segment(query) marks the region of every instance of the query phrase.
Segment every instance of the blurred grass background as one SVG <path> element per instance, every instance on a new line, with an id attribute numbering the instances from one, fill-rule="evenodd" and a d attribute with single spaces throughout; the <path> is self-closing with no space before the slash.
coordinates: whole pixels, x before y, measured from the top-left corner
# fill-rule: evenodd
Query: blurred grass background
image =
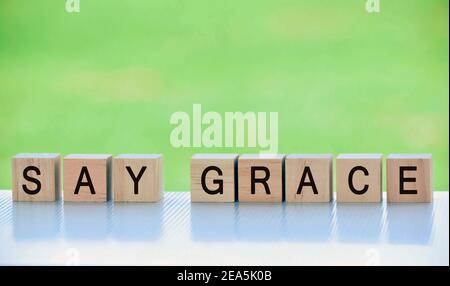
<path id="1" fill-rule="evenodd" d="M 81 0 L 81 13 L 66 13 L 64 0 L 0 0 L 0 188 L 10 189 L 10 157 L 19 152 L 101 153 L 163 153 L 165 162 L 165 190 L 189 190 L 189 158 L 195 152 L 259 152 L 255 148 L 215 149 L 192 148 L 176 149 L 170 146 L 169 135 L 173 127 L 169 123 L 170 115 L 176 111 L 192 112 L 192 103 L 201 103 L 204 111 L 279 111 L 279 153 L 286 153 L 432 153 L 434 161 L 434 189 L 448 190 L 449 157 L 448 0 L 423 0 L 381 1 L 381 12 L 369 14 L 365 9 L 365 0 L 326 1 L 300 0 L 257 1 L 165 0 L 131 0 L 127 1 Z"/>

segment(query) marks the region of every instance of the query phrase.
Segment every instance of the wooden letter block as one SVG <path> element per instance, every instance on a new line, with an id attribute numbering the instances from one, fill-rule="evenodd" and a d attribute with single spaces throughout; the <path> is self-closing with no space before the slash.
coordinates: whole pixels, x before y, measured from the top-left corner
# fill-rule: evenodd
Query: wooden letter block
<path id="1" fill-rule="evenodd" d="M 382 154 L 340 154 L 336 160 L 336 175 L 337 197 L 337 202 L 381 202 L 382 180 Z"/>
<path id="2" fill-rule="evenodd" d="M 328 154 L 308 155 L 293 154 L 286 157 L 285 162 L 286 202 L 330 202 L 332 195 L 332 155 Z"/>
<path id="3" fill-rule="evenodd" d="M 128 154 L 123 154 L 113 158 L 113 186 L 114 200 L 117 202 L 157 202 L 163 197 L 163 158 L 161 154 L 136 155 Z"/>
<path id="4" fill-rule="evenodd" d="M 254 155 L 245 155 L 239 156 L 238 163 L 238 200 L 241 202 L 282 202 L 283 182 L 282 174 L 284 155 L 274 155 L 256 154 Z"/>
<path id="5" fill-rule="evenodd" d="M 195 154 L 191 160 L 191 202 L 235 202 L 235 169 L 237 162 L 238 154 Z"/>
<path id="6" fill-rule="evenodd" d="M 60 154 L 18 154 L 12 158 L 12 181 L 13 201 L 54 201 L 60 198 Z"/>
<path id="7" fill-rule="evenodd" d="M 80 154 L 74 154 L 64 157 L 64 180 L 63 185 L 64 197 L 64 201 L 95 202 L 105 202 L 111 198 L 110 184 L 111 160 L 111 155 L 99 154 L 88 155 Z"/>
<path id="8" fill-rule="evenodd" d="M 387 173 L 387 198 L 388 202 L 432 202 L 432 158 L 431 154 L 413 154 L 409 155 L 405 154 L 392 154 L 387 157 L 386 163 Z"/>

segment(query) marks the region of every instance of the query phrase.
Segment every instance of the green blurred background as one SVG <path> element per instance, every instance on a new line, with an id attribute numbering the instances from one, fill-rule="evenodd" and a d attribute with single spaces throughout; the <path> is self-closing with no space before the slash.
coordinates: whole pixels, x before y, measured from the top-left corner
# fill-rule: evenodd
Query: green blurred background
<path id="1" fill-rule="evenodd" d="M 66 13 L 64 1 L 0 0 L 0 188 L 10 189 L 10 158 L 17 152 L 97 153 L 163 153 L 165 161 L 165 190 L 189 190 L 189 158 L 195 152 L 259 152 L 256 148 L 211 149 L 201 148 L 176 149 L 170 146 L 169 135 L 174 126 L 169 124 L 170 115 L 176 111 L 192 112 L 192 103 L 201 103 L 204 111 L 279 111 L 279 153 L 432 153 L 434 161 L 434 189 L 448 191 L 449 155 L 449 74 L 448 1 L 402 0 L 393 1 L 381 0 L 381 13 L 367 13 L 364 0 L 321 1 L 279 0 L 275 1 L 147 0 L 114 1 L 102 0 L 81 0 L 81 13 Z"/>

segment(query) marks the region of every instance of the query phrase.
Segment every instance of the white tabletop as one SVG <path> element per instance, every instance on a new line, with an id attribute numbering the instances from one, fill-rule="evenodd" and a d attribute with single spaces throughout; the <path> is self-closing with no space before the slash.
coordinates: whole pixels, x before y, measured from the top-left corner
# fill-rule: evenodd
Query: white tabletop
<path id="1" fill-rule="evenodd" d="M 125 204 L 101 203 L 12 203 L 10 191 L 0 191 L 0 265 L 44 264 L 85 265 L 290 265 L 449 265 L 449 192 L 434 192 L 434 203 L 428 204 L 364 204 L 241 204 L 191 204 L 188 192 L 166 192 L 163 202 L 152 204 L 133 203 Z"/>

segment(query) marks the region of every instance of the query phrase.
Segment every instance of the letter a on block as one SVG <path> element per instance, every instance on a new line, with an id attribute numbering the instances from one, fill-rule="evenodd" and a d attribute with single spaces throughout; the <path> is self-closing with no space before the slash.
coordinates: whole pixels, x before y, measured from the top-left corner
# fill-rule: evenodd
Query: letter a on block
<path id="1" fill-rule="evenodd" d="M 110 183 L 110 175 L 111 155 L 99 154 L 72 154 L 64 157 L 64 179 L 63 183 L 64 201 L 102 202 L 105 202 L 111 198 Z"/>
<path id="2" fill-rule="evenodd" d="M 191 159 L 191 202 L 235 202 L 235 171 L 238 155 L 236 154 L 196 154 Z"/>
<path id="3" fill-rule="evenodd" d="M 387 157 L 386 163 L 387 173 L 387 196 L 388 202 L 432 202 L 432 154 L 392 154 Z"/>
<path id="4" fill-rule="evenodd" d="M 163 156 L 160 154 L 144 154 L 140 155 L 136 154 L 123 154 L 113 158 L 113 186 L 114 200 L 117 202 L 157 202 L 163 197 Z"/>
<path id="5" fill-rule="evenodd" d="M 283 184 L 282 171 L 285 155 L 253 154 L 239 156 L 238 163 L 238 200 L 241 202 L 282 202 L 282 192 Z"/>
<path id="6" fill-rule="evenodd" d="M 13 201 L 54 201 L 60 199 L 60 163 L 61 159 L 59 154 L 46 154 L 42 153 L 36 154 L 18 154 L 12 158 L 12 183 Z"/>
<path id="7" fill-rule="evenodd" d="M 286 199 L 287 202 L 329 202 L 332 197 L 332 155 L 328 154 L 293 154 L 287 156 L 285 162 Z"/>

